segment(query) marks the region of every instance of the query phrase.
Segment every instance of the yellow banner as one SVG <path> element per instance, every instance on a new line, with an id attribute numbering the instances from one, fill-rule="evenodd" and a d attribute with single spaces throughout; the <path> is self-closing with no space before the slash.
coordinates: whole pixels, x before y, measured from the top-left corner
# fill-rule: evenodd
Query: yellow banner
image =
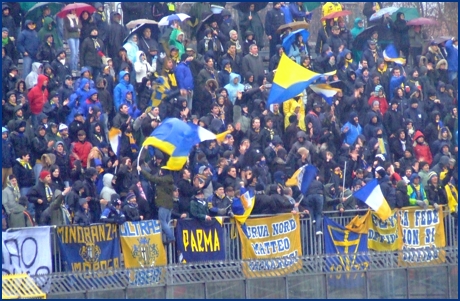
<path id="1" fill-rule="evenodd" d="M 368 226 L 369 224 L 368 237 L 368 247 L 370 250 L 381 251 L 396 251 L 401 249 L 402 245 L 402 237 L 399 232 L 398 214 L 396 209 L 394 209 L 391 214 L 391 215 L 387 220 L 383 221 L 374 213 L 371 213 L 368 218 L 369 219 Z"/>
<path id="2" fill-rule="evenodd" d="M 126 222 L 120 226 L 120 234 L 125 266 L 127 268 L 136 268 L 141 267 L 145 268 L 150 267 L 166 265 L 167 264 L 166 253 L 162 240 L 161 226 L 159 220 L 146 220 L 148 221 Z"/>
<path id="3" fill-rule="evenodd" d="M 435 211 L 431 206 L 427 209 L 421 209 L 418 207 L 407 207 L 400 209 L 398 217 L 399 229 L 399 234 L 402 238 L 402 248 L 403 252 L 399 257 L 399 266 L 405 266 L 424 265 L 437 264 L 445 262 L 445 251 L 438 250 L 446 245 L 445 239 L 444 222 L 443 210 Z"/>
<path id="4" fill-rule="evenodd" d="M 242 259 L 247 260 L 256 259 L 256 261 L 247 261 L 243 263 L 243 271 L 248 278 L 257 277 L 266 277 L 283 275 L 294 272 L 302 267 L 302 262 L 300 258 L 302 255 L 300 232 L 300 224 L 299 215 L 287 214 L 264 218 L 248 219 L 243 227 L 237 223 L 238 230 L 242 246 Z"/>

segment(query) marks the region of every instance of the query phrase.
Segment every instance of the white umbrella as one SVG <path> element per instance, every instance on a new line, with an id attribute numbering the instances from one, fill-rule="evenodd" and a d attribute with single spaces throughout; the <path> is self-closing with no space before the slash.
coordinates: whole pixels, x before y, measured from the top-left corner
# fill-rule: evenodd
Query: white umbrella
<path id="1" fill-rule="evenodd" d="M 390 15 L 397 11 L 400 8 L 394 7 L 386 7 L 381 9 L 372 15 L 371 16 L 369 20 L 372 21 L 373 21 L 382 17 L 383 15 L 388 14 Z"/>
<path id="2" fill-rule="evenodd" d="M 181 22 L 185 20 L 186 19 L 190 18 L 190 16 L 186 14 L 182 13 L 176 13 L 178 14 L 174 14 L 163 17 L 158 23 L 159 26 L 168 26 L 170 23 L 171 22 L 176 20 Z"/>

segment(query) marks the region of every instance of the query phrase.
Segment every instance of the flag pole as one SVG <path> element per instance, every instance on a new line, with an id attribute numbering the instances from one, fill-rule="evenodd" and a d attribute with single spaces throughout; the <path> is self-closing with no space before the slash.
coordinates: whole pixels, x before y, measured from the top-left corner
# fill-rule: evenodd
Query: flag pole
<path id="1" fill-rule="evenodd" d="M 139 166 L 140 157 L 144 148 L 142 145 L 140 152 L 139 150 L 139 154 L 137 158 L 137 166 Z M 138 171 L 138 175 L 140 175 L 140 171 Z"/>
<path id="2" fill-rule="evenodd" d="M 347 162 L 346 160 L 344 166 L 343 181 L 343 186 L 342 197 L 341 195 L 342 199 L 344 197 L 345 187 L 345 180 L 346 176 L 345 178 L 346 172 Z"/>

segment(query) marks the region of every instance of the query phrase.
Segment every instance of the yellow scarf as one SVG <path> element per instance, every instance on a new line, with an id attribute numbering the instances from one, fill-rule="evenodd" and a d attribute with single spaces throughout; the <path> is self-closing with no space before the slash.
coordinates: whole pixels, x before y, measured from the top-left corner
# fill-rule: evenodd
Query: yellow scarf
<path id="1" fill-rule="evenodd" d="M 341 179 L 343 178 L 342 171 L 336 172 L 335 170 L 334 173 L 339 176 L 340 180 Z"/>
<path id="2" fill-rule="evenodd" d="M 131 150 L 133 153 L 137 153 L 138 149 L 137 148 L 136 142 L 132 134 L 133 133 L 126 133 L 124 134 L 128 137 L 131 148 Z"/>
<path id="3" fill-rule="evenodd" d="M 23 167 L 29 170 L 30 170 L 32 169 L 29 163 L 24 161 L 25 160 L 20 159 L 19 162 Z"/>
<path id="4" fill-rule="evenodd" d="M 223 68 L 230 73 L 232 72 L 232 71 L 231 67 L 227 68 Z"/>
<path id="5" fill-rule="evenodd" d="M 177 82 L 175 76 L 175 74 L 171 72 L 172 73 L 168 72 L 167 72 L 170 83 L 170 86 L 173 87 L 177 87 Z"/>
<path id="6" fill-rule="evenodd" d="M 345 65 L 346 69 L 351 63 L 352 65 L 353 60 L 354 59 L 345 59 Z"/>

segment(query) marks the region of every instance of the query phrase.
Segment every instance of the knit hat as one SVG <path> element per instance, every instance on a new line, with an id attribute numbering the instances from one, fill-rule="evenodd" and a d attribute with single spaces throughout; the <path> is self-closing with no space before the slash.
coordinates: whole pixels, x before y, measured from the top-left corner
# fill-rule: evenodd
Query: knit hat
<path id="1" fill-rule="evenodd" d="M 60 127 L 57 129 L 60 131 L 67 129 L 68 129 L 68 126 L 62 123 L 58 126 Z"/>
<path id="2" fill-rule="evenodd" d="M 132 199 L 132 198 L 136 198 L 135 194 L 133 192 L 129 192 L 126 197 L 126 201 L 128 201 Z"/>
<path id="3" fill-rule="evenodd" d="M 8 132 L 8 129 L 4 127 L 2 127 L 2 135 L 4 132 Z"/>
<path id="4" fill-rule="evenodd" d="M 79 201 L 79 205 L 82 206 L 86 203 L 88 202 L 86 198 L 80 198 Z"/>
<path id="5" fill-rule="evenodd" d="M 8 28 L 4 27 L 2 28 L 2 32 L 9 32 Z"/>
<path id="6" fill-rule="evenodd" d="M 386 173 L 383 167 L 379 166 L 376 168 L 376 172 L 383 178 L 386 174 Z"/>
<path id="7" fill-rule="evenodd" d="M 111 197 L 111 203 L 113 206 L 122 205 L 122 203 L 120 199 L 120 196 L 117 194 L 113 194 Z"/>
<path id="8" fill-rule="evenodd" d="M 429 171 L 428 177 L 428 181 L 432 179 L 431 178 L 436 176 L 437 177 L 438 176 L 436 172 L 432 171 L 430 173 Z"/>
<path id="9" fill-rule="evenodd" d="M 200 167 L 199 170 L 199 174 L 203 174 L 204 171 L 208 168 L 210 167 L 206 166 L 204 166 L 204 165 Z"/>
<path id="10" fill-rule="evenodd" d="M 377 85 L 375 88 L 375 92 L 378 92 L 384 88 L 380 85 Z"/>
<path id="11" fill-rule="evenodd" d="M 43 181 L 46 177 L 50 175 L 50 172 L 46 170 L 42 170 L 44 171 L 41 171 L 39 176 L 40 180 L 42 180 Z"/>
<path id="12" fill-rule="evenodd" d="M 223 185 L 218 182 L 213 182 L 213 187 L 214 191 L 219 190 L 217 189 L 223 188 Z"/>
<path id="13" fill-rule="evenodd" d="M 257 183 L 255 187 L 255 191 L 264 191 L 264 185 L 260 183 Z"/>
<path id="14" fill-rule="evenodd" d="M 96 158 L 94 160 L 95 166 L 102 166 L 102 163 L 100 159 Z"/>

